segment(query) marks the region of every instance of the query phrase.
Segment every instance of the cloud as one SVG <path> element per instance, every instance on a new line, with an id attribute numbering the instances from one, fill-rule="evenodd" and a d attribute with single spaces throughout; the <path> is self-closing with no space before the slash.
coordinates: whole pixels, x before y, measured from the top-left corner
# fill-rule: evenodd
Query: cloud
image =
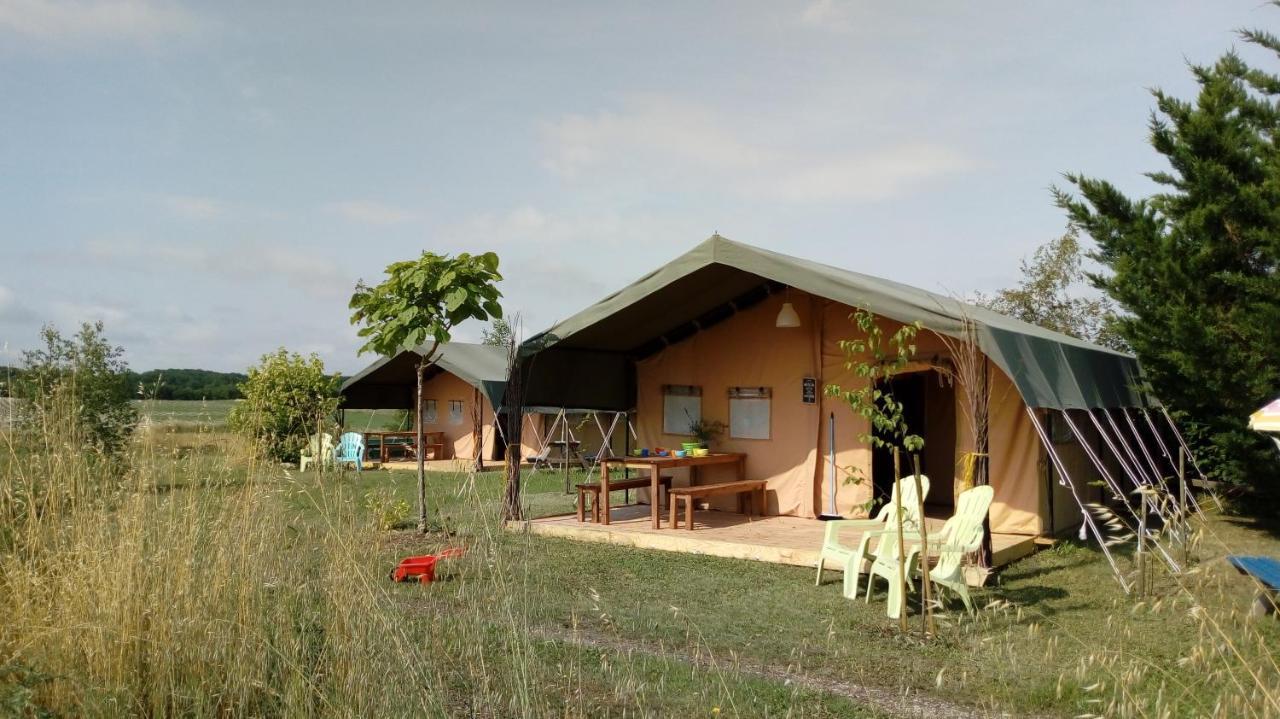
<path id="1" fill-rule="evenodd" d="M 203 197 L 175 195 L 162 196 L 161 201 L 170 212 L 180 217 L 197 220 L 205 220 L 212 219 L 222 216 L 226 210 L 225 206 L 219 201 L 211 198 Z"/>
<path id="2" fill-rule="evenodd" d="M 799 17 L 799 22 L 803 25 L 831 30 L 843 31 L 851 29 L 853 25 L 852 14 L 853 10 L 852 3 L 840 0 L 814 0 L 805 6 Z"/>
<path id="3" fill-rule="evenodd" d="M 19 300 L 15 292 L 4 285 L 0 285 L 0 321 L 13 322 L 25 321 L 31 319 L 33 315 L 29 308 Z"/>
<path id="4" fill-rule="evenodd" d="M 45 43 L 71 44 L 98 41 L 147 41 L 165 36 L 190 32 L 200 25 L 199 19 L 187 10 L 173 4 L 156 0 L 0 0 L 0 34 L 10 34 Z"/>
<path id="5" fill-rule="evenodd" d="M 55 301 L 50 304 L 56 326 L 75 329 L 83 322 L 101 321 L 107 326 L 119 326 L 128 324 L 131 319 L 130 313 L 120 307 L 97 303 L 88 303 L 64 301 Z"/>
<path id="6" fill-rule="evenodd" d="M 552 173 L 570 183 L 595 184 L 605 181 L 642 184 L 668 192 L 672 190 L 728 192 L 753 200 L 803 202 L 873 202 L 904 194 L 922 183 L 965 172 L 973 163 L 958 149 L 898 128 L 888 130 L 852 120 L 840 128 L 805 127 L 803 117 L 778 118 L 740 116 L 700 104 L 659 96 L 641 96 L 626 100 L 621 111 L 602 111 L 591 115 L 569 114 L 543 128 L 547 151 L 544 164 Z"/>
<path id="7" fill-rule="evenodd" d="M 379 202 L 367 200 L 350 200 L 331 204 L 327 206 L 328 210 L 341 216 L 349 221 L 365 224 L 376 225 L 394 225 L 418 219 L 416 214 L 407 210 Z"/>
<path id="8" fill-rule="evenodd" d="M 86 242 L 83 255 L 92 260 L 112 263 L 143 271 L 161 270 L 171 272 L 178 270 L 213 274 L 241 281 L 285 282 L 313 296 L 331 299 L 347 297 L 355 282 L 353 277 L 348 276 L 338 258 L 315 249 L 288 245 L 244 242 L 216 248 L 192 244 L 179 244 L 160 242 L 143 242 L 128 237 Z"/>

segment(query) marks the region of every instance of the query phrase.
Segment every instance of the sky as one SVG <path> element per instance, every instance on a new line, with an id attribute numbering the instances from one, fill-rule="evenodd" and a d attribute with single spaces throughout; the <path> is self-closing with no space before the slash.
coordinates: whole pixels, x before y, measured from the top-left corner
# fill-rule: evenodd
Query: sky
<path id="1" fill-rule="evenodd" d="M 1049 191 L 1069 171 L 1105 178 L 1134 194 L 1152 190 L 1142 173 L 1162 168 L 1146 141 L 1153 86 L 1187 97 L 1195 91 L 1186 63 L 1208 63 L 1239 42 L 1237 27 L 1280 27 L 1280 10 L 1254 1 L 892 3 L 807 0 L 801 2 L 485 3 L 170 2 L 166 0 L 0 0 L 0 364 L 17 362 L 46 322 L 70 331 L 84 321 L 101 320 L 134 369 L 193 367 L 238 372 L 277 347 L 320 355 L 331 370 L 352 373 L 369 362 L 349 321 L 348 300 L 356 281 L 378 282 L 386 264 L 431 252 L 498 252 L 505 310 L 520 314 L 526 336 L 544 329 L 677 256 L 712 235 L 962 296 L 1015 284 L 1020 259 L 1066 229 Z M 455 330 L 455 339 L 478 340 L 482 327 L 473 322 Z M 1249 60 L 1274 69 L 1275 61 L 1240 47 Z"/>

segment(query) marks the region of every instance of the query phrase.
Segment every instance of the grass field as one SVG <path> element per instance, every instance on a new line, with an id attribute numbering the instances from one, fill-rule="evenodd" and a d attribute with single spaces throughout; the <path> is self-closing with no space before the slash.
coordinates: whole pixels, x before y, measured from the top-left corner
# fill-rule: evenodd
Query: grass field
<path id="1" fill-rule="evenodd" d="M 949 613 L 934 639 L 900 634 L 884 616 L 882 598 L 869 604 L 841 598 L 836 574 L 815 588 L 811 569 L 535 537 L 497 523 L 501 475 L 430 474 L 431 533 L 408 531 L 416 481 L 412 472 L 300 474 L 255 462 L 232 436 L 209 430 L 147 433 L 136 446 L 128 479 L 108 493 L 73 456 L 20 455 L 13 445 L 0 463 L 0 504 L 12 529 L 0 533 L 0 626 L 0 705 L 33 715 L 39 707 L 63 714 L 301 714 L 497 716 L 985 716 L 1280 716 L 1276 703 L 1278 622 L 1245 619 L 1252 589 L 1220 560 L 1225 551 L 1280 554 L 1275 528 L 1216 516 L 1205 526 L 1198 571 L 1176 583 L 1165 576 L 1145 601 L 1124 597 L 1095 551 L 1069 542 L 1014 564 L 974 598 L 985 608 L 972 618 Z M 400 556 L 466 546 L 434 585 L 392 584 L 384 577 Z M 531 517 L 571 511 L 558 474 L 526 475 L 524 498 Z M 24 513 L 32 489 L 51 476 L 42 514 Z M 48 502 L 81 486 L 92 501 Z"/>
<path id="2" fill-rule="evenodd" d="M 190 429 L 206 428 L 219 429 L 226 427 L 228 415 L 237 400 L 190 401 L 186 400 L 142 400 L 137 402 L 140 414 L 148 418 L 153 424 Z M 392 410 L 347 410 L 345 414 L 347 427 L 353 431 L 371 431 L 401 429 L 402 413 Z"/>

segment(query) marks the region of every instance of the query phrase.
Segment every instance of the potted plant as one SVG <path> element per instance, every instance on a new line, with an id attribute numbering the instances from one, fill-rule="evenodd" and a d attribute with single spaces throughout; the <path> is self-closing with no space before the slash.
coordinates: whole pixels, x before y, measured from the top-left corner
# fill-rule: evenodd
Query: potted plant
<path id="1" fill-rule="evenodd" d="M 701 419 L 691 421 L 689 427 L 689 432 L 697 441 L 698 447 L 708 449 L 709 443 L 721 435 L 726 428 L 725 424 L 718 420 L 708 420 L 700 418 Z"/>

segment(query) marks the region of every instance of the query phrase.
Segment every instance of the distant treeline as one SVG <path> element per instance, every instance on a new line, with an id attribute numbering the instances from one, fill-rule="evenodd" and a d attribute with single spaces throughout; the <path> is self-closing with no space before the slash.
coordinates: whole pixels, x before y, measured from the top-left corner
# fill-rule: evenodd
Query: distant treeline
<path id="1" fill-rule="evenodd" d="M 183 400 L 210 400 L 241 399 L 237 385 L 248 379 L 244 373 L 220 372 L 196 369 L 163 369 L 140 372 L 127 371 L 124 384 L 128 387 L 131 394 L 152 399 Z M 20 368 L 0 367 L 0 396 L 10 396 L 10 383 L 19 381 L 23 372 Z"/>

